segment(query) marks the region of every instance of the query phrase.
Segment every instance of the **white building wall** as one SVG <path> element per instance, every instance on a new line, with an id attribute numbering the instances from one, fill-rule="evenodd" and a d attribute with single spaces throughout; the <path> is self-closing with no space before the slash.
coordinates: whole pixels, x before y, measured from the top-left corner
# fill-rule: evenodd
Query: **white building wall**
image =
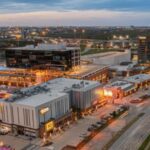
<path id="1" fill-rule="evenodd" d="M 65 95 L 41 105 L 36 107 L 33 107 L 17 103 L 9 103 L 1 102 L 0 105 L 0 120 L 4 123 L 11 124 L 28 128 L 34 129 L 38 129 L 41 122 L 46 122 L 53 118 L 56 119 L 57 119 L 63 116 L 69 112 L 70 112 L 70 101 L 69 96 L 70 95 L 66 94 Z M 47 107 L 49 108 L 49 111 L 43 115 L 40 114 L 40 110 Z"/>
<path id="2" fill-rule="evenodd" d="M 13 121 L 11 108 L 11 104 L 6 102 L 1 102 L 0 105 L 1 106 L 0 109 L 0 119 L 3 123 L 12 124 Z"/>
<path id="3" fill-rule="evenodd" d="M 66 95 L 53 100 L 53 101 L 48 102 L 50 103 L 46 103 L 37 107 L 36 108 L 36 112 L 37 124 L 44 122 L 46 122 L 50 120 L 51 119 L 56 119 L 61 117 L 68 113 L 70 110 L 70 103 L 69 96 L 67 93 Z M 45 115 L 40 114 L 40 110 L 44 108 L 49 108 L 49 111 L 44 114 Z"/>
<path id="4" fill-rule="evenodd" d="M 34 107 L 24 106 L 26 105 L 14 104 L 16 103 L 12 104 L 13 110 L 14 121 L 13 124 L 15 125 L 22 126 L 35 129 L 38 129 L 37 119 L 36 116 L 35 109 Z"/>

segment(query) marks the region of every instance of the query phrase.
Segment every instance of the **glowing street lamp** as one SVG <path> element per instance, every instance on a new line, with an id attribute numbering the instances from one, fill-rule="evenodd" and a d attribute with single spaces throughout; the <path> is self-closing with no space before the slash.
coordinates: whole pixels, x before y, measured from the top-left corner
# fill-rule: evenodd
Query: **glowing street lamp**
<path id="1" fill-rule="evenodd" d="M 74 34 L 74 38 L 76 38 L 76 36 L 77 30 L 75 29 L 73 30 Z"/>
<path id="2" fill-rule="evenodd" d="M 123 36 L 120 35 L 119 38 L 121 40 L 123 40 Z"/>
<path id="3" fill-rule="evenodd" d="M 72 31 L 75 33 L 78 31 L 75 29 Z"/>
<path id="4" fill-rule="evenodd" d="M 85 30 L 83 28 L 82 31 L 83 35 L 85 32 Z"/>
<path id="5" fill-rule="evenodd" d="M 3 147 L 4 146 L 4 142 L 2 141 L 0 141 L 0 147 Z"/>
<path id="6" fill-rule="evenodd" d="M 16 39 L 18 42 L 18 48 L 19 46 L 19 42 L 22 36 L 19 34 L 16 35 Z"/>
<path id="7" fill-rule="evenodd" d="M 116 39 L 118 37 L 115 35 L 113 35 L 113 39 Z"/>
<path id="8" fill-rule="evenodd" d="M 21 39 L 21 35 L 19 34 L 17 34 L 16 37 L 17 40 L 20 40 Z"/>
<path id="9" fill-rule="evenodd" d="M 85 31 L 86 30 L 82 29 L 82 38 L 83 38 Z"/>
<path id="10" fill-rule="evenodd" d="M 126 39 L 129 39 L 129 35 L 126 35 Z"/>

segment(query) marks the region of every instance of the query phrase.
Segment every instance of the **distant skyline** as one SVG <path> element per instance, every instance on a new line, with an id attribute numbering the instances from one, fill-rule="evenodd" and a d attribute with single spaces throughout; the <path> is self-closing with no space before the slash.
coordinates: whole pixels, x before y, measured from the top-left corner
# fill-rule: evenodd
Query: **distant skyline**
<path id="1" fill-rule="evenodd" d="M 148 0 L 109 0 L 52 0 L 4 0 L 0 0 L 0 26 L 44 26 L 92 26 L 116 26 L 114 25 L 123 26 L 128 26 L 132 25 L 139 26 L 150 26 L 150 1 Z"/>

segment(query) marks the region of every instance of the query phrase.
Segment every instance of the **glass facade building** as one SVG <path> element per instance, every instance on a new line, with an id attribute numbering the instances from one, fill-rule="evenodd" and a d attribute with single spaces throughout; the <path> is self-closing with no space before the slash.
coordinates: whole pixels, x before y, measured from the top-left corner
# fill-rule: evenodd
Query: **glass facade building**
<path id="1" fill-rule="evenodd" d="M 139 63 L 145 63 L 150 62 L 150 37 L 139 37 L 139 42 L 138 53 L 138 57 Z"/>
<path id="2" fill-rule="evenodd" d="M 7 67 L 20 68 L 39 68 L 41 69 L 45 67 L 46 65 L 51 67 L 52 68 L 56 68 L 60 70 L 69 70 L 76 66 L 79 66 L 80 64 L 80 48 L 76 48 L 70 47 L 72 48 L 67 47 L 63 49 L 56 49 L 56 46 L 54 49 L 50 48 L 49 50 L 47 46 L 47 49 L 31 48 L 32 49 L 26 48 L 28 49 L 22 48 L 24 49 L 20 48 L 7 49 L 6 52 L 6 61 Z"/>

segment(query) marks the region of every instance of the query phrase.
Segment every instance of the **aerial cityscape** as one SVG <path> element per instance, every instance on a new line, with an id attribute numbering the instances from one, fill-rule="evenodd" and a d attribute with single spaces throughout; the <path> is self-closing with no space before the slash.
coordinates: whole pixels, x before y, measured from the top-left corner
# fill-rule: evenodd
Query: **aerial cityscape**
<path id="1" fill-rule="evenodd" d="M 128 0 L 124 1 L 116 0 L 74 0 L 70 1 L 64 0 L 6 0 L 8 1 L 1 0 L 0 3 L 0 150 L 150 150 L 150 6 L 150 1 L 134 0 Z"/>

